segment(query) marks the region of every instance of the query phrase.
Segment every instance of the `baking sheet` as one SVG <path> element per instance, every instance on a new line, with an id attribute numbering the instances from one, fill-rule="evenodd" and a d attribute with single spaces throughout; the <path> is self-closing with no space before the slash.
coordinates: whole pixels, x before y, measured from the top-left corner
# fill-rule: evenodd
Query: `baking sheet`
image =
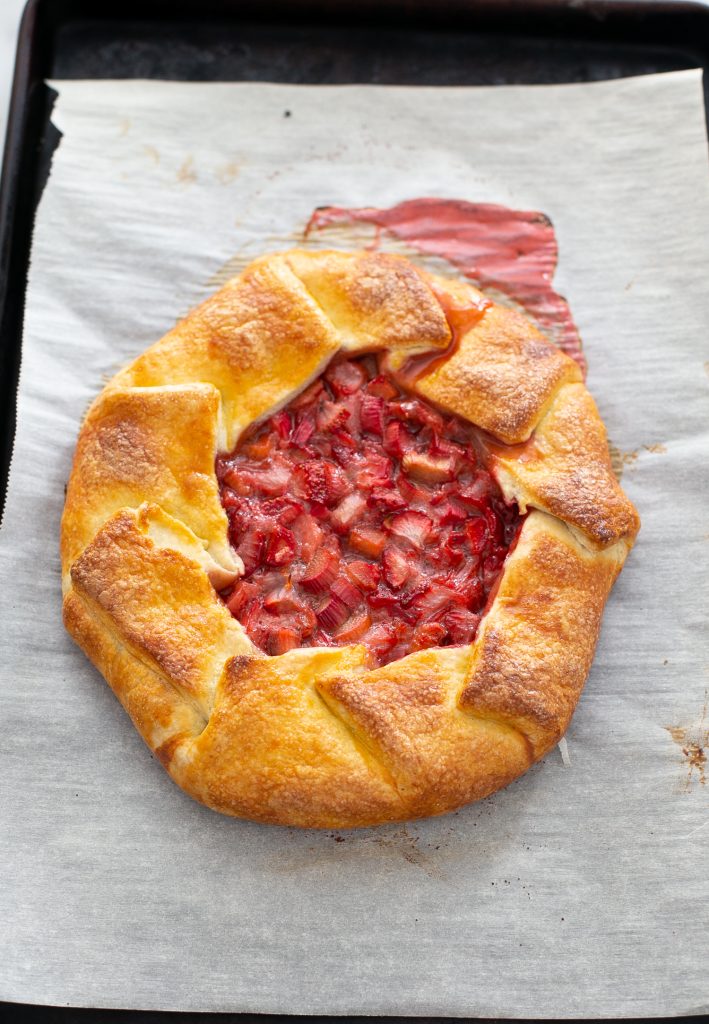
<path id="1" fill-rule="evenodd" d="M 1 697 L 0 794 L 0 999 L 46 1003 L 188 1010 L 519 1017 L 645 1016 L 702 1013 L 709 1008 L 706 954 L 709 811 L 702 759 L 707 737 L 707 547 L 709 180 L 699 71 L 588 85 L 449 89 L 60 81 L 54 120 L 64 134 L 38 214 L 27 303 L 16 444 L 0 546 Z M 554 219 L 561 252 L 557 287 L 571 302 L 590 365 L 589 382 L 609 429 L 626 488 L 643 516 L 643 531 L 609 602 L 594 667 L 568 734 L 569 766 L 556 750 L 517 783 L 481 803 L 440 819 L 355 832 L 321 834 L 223 819 L 180 793 L 149 754 L 108 688 L 61 630 L 57 540 L 63 493 L 81 415 L 104 379 L 163 333 L 231 267 L 262 251 L 294 245 L 315 205 L 385 205 L 426 194 L 543 210 Z"/>

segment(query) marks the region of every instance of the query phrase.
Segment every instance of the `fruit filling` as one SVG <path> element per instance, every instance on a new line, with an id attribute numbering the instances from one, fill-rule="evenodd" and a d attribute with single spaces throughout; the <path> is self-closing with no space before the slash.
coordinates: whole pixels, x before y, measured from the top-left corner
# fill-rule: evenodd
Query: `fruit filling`
<path id="1" fill-rule="evenodd" d="M 258 648 L 274 656 L 297 647 L 366 644 L 377 664 L 386 664 L 419 649 L 470 643 L 522 521 L 516 505 L 506 505 L 498 488 L 478 459 L 475 427 L 406 392 L 382 373 L 374 356 L 331 363 L 326 372 L 282 410 L 248 430 L 233 453 L 218 456 L 216 464 L 222 503 L 228 515 L 230 540 L 244 562 L 244 576 L 221 596 Z"/>

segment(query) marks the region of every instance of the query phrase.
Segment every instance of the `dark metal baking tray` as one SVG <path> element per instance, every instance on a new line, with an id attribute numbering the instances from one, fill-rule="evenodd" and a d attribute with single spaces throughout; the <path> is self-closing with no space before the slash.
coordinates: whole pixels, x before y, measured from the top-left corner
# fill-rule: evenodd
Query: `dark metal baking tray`
<path id="1" fill-rule="evenodd" d="M 29 0 L 21 25 L 0 190 L 0 510 L 3 506 L 15 427 L 15 398 L 20 362 L 23 311 L 34 216 L 59 136 L 50 123 L 52 92 L 43 84 L 46 78 L 155 78 L 185 80 L 256 80 L 305 83 L 367 82 L 389 84 L 463 85 L 579 82 L 709 65 L 709 2 L 596 0 L 257 0 Z M 42 1021 L 54 1024 L 156 1024 L 175 1016 L 167 1013 L 60 1008 L 0 1003 L 5 1019 L 31 1024 Z M 289 1018 L 267 1016 L 179 1013 L 180 1024 L 212 1021 L 269 1024 Z M 353 1021 L 373 1018 L 336 1018 Z"/>

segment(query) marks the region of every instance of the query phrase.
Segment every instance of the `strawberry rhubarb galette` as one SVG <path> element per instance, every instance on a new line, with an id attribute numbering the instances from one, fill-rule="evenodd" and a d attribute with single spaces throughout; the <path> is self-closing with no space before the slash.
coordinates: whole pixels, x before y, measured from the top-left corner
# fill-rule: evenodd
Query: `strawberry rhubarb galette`
<path id="1" fill-rule="evenodd" d="M 639 528 L 638 516 L 612 475 L 603 425 L 576 364 L 518 313 L 496 304 L 468 283 L 431 276 L 399 256 L 296 250 L 260 258 L 113 379 L 91 407 L 80 433 L 62 526 L 65 622 L 68 630 L 109 682 L 145 740 L 183 790 L 219 811 L 260 821 L 314 827 L 359 826 L 443 813 L 507 785 L 557 742 L 568 724 L 591 664 L 604 603 Z"/>

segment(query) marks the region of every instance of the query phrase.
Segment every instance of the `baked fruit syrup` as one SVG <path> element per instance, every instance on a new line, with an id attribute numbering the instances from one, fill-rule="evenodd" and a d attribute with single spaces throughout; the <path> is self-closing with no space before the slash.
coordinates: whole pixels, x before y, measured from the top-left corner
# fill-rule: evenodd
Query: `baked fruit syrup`
<path id="1" fill-rule="evenodd" d="M 283 409 L 244 433 L 234 453 L 217 456 L 216 467 L 222 503 L 228 515 L 230 541 L 244 562 L 245 576 L 221 595 L 254 643 L 267 654 L 278 655 L 297 647 L 367 644 L 375 663 L 386 664 L 418 649 L 471 643 L 522 520 L 516 505 L 508 505 L 479 460 L 474 426 L 406 392 L 381 371 L 375 356 L 331 362 L 324 374 Z"/>

